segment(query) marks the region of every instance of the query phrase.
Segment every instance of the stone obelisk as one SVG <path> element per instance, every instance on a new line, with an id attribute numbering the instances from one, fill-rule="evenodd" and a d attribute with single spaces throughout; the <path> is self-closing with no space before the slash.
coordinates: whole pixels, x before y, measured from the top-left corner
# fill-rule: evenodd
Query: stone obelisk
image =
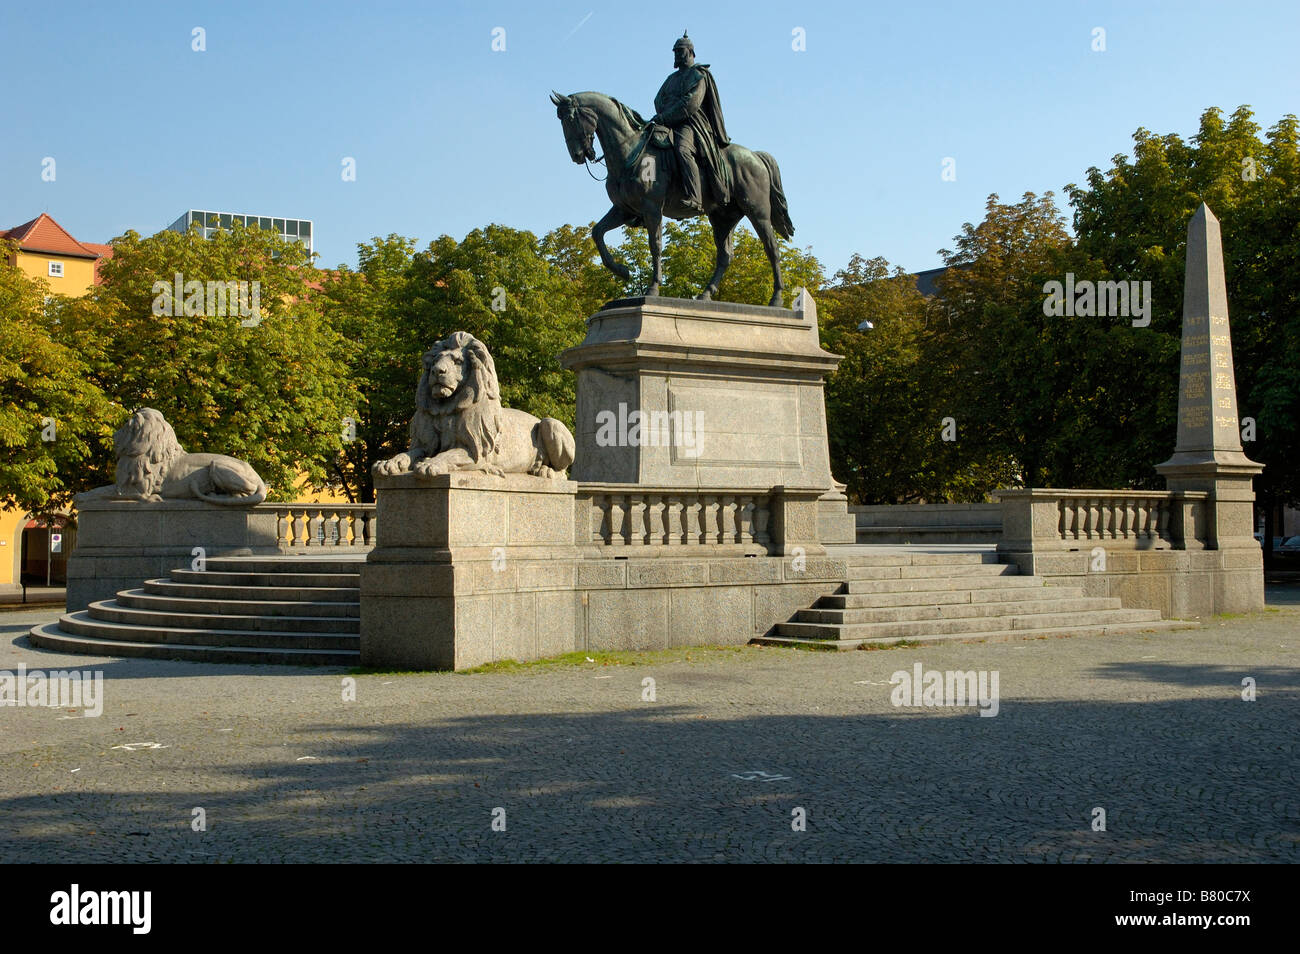
<path id="1" fill-rule="evenodd" d="M 1241 551 L 1242 567 L 1259 562 L 1262 574 L 1262 553 L 1253 536 L 1253 478 L 1264 468 L 1245 456 L 1240 437 L 1220 228 L 1218 220 L 1205 204 L 1201 204 L 1189 223 L 1185 273 L 1177 441 L 1173 457 L 1155 468 L 1165 477 L 1170 491 L 1209 491 L 1207 546 L 1212 549 Z M 1257 600 L 1262 606 L 1262 575 Z"/>

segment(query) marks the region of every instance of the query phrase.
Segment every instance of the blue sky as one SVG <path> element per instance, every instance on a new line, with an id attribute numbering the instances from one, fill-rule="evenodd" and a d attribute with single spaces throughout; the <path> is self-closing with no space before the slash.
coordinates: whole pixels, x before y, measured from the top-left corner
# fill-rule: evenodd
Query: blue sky
<path id="1" fill-rule="evenodd" d="M 934 267 L 965 221 L 979 221 L 989 192 L 1008 200 L 1061 187 L 1129 148 L 1136 128 L 1191 135 L 1205 107 L 1251 105 L 1264 129 L 1288 112 L 1300 112 L 1299 7 L 1294 1 L 1229 3 L 787 3 L 505 3 L 287 2 L 14 4 L 0 8 L 0 57 L 9 80 L 0 113 L 0 227 L 8 228 L 46 210 L 80 239 L 103 242 L 128 229 L 152 234 L 190 207 L 313 219 L 320 264 L 355 263 L 355 244 L 393 231 L 426 242 L 495 221 L 535 231 L 596 219 L 608 209 L 603 189 L 568 159 L 548 92 L 601 89 L 650 114 L 654 92 L 672 69 L 671 43 L 688 27 L 700 61 L 713 65 L 731 138 L 778 157 L 799 245 L 811 248 L 832 273 L 856 251 L 916 270 Z M 342 158 L 356 158 L 356 182 L 341 180 Z M 956 159 L 956 182 L 940 178 L 944 157 Z M 191 50 L 194 27 L 206 30 L 206 52 Z M 55 182 L 40 178 L 46 156 L 57 160 Z M 505 52 L 491 50 L 495 27 L 505 28 Z M 1094 27 L 1105 29 L 1105 52 L 1092 51 Z M 793 29 L 805 30 L 806 51 L 792 50 Z"/>

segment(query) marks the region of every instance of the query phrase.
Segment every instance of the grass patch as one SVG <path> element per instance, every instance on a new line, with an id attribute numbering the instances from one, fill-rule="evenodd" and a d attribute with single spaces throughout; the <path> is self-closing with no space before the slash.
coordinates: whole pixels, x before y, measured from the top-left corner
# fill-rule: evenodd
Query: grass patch
<path id="1" fill-rule="evenodd" d="M 890 643 L 878 642 L 863 643 L 858 648 L 859 650 L 870 651 L 899 649 L 916 648 L 926 644 L 921 641 L 903 639 L 899 641 Z"/>
<path id="2" fill-rule="evenodd" d="M 609 667 L 658 665 L 680 662 L 700 662 L 729 657 L 733 658 L 745 652 L 747 646 L 712 646 L 640 651 L 579 651 L 527 662 L 522 662 L 512 659 L 491 662 L 480 666 L 458 671 L 459 676 L 489 673 L 539 672 L 572 669 L 593 669 Z"/>
<path id="3" fill-rule="evenodd" d="M 352 667 L 347 670 L 347 675 L 408 677 L 430 675 L 470 675 L 492 673 L 540 672 L 582 668 L 591 669 L 607 667 L 659 665 L 668 663 L 712 661 L 721 658 L 734 658 L 759 647 L 740 646 L 698 646 L 656 650 L 634 651 L 577 651 L 537 660 L 524 662 L 514 659 L 499 660 L 471 668 L 451 672 L 444 670 L 397 670 L 378 668 Z"/>

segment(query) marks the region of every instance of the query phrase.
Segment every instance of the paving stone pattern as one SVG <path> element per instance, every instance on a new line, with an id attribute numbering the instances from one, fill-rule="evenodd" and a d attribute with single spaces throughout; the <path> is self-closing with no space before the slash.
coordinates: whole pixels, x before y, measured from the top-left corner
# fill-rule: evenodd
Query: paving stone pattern
<path id="1" fill-rule="evenodd" d="M 107 700 L 99 719 L 55 709 L 0 707 L 0 862 L 662 861 L 1217 862 L 1300 860 L 1300 809 L 1296 726 L 1300 724 L 1300 607 L 1209 623 L 1200 630 L 822 653 L 776 648 L 698 651 L 665 662 L 486 674 L 360 675 L 355 703 L 341 700 L 345 671 L 71 656 L 31 649 L 23 636 L 33 624 L 56 617 L 49 609 L 0 615 L 0 668 L 102 669 Z M 972 709 L 900 709 L 890 703 L 890 675 L 918 663 L 935 670 L 997 670 L 1001 712 L 990 719 Z M 1258 701 L 1241 701 L 1244 676 L 1257 679 Z M 1094 806 L 1107 810 L 1107 831 L 1091 830 Z M 794 808 L 807 809 L 807 831 L 791 830 Z M 207 832 L 191 830 L 193 808 L 206 810 Z M 641 701 L 646 676 L 655 679 L 656 702 Z M 496 807 L 505 808 L 506 831 L 491 830 Z M 128 743 L 157 743 L 161 748 L 119 749 Z"/>

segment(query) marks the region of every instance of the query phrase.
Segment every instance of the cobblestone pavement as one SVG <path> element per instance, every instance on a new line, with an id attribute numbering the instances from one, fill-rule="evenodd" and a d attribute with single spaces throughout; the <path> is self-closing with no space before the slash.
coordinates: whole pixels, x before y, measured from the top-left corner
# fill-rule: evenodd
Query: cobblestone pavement
<path id="1" fill-rule="evenodd" d="M 512 673 L 356 676 L 356 702 L 343 701 L 343 671 L 67 657 L 30 648 L 20 636 L 49 610 L 0 615 L 0 669 L 102 669 L 105 700 L 101 718 L 53 708 L 0 707 L 0 863 L 39 861 L 325 862 L 330 861 L 1203 861 L 1299 861 L 1300 608 L 1286 607 L 1247 618 L 1210 621 L 1203 630 L 1106 638 L 1074 638 L 823 654 L 781 649 L 697 650 L 641 664 L 523 670 Z M 895 708 L 890 675 L 920 662 L 926 670 L 990 670 L 999 673 L 1000 711 L 981 718 L 973 708 Z M 1256 679 L 1258 700 L 1242 701 L 1242 679 Z M 1092 831 L 1095 807 L 1106 812 L 1106 831 Z M 192 830 L 195 808 L 205 811 L 207 831 Z M 655 702 L 643 701 L 645 677 L 654 678 Z M 491 829 L 497 808 L 504 809 L 505 832 Z M 798 808 L 806 809 L 806 831 L 792 826 Z"/>

